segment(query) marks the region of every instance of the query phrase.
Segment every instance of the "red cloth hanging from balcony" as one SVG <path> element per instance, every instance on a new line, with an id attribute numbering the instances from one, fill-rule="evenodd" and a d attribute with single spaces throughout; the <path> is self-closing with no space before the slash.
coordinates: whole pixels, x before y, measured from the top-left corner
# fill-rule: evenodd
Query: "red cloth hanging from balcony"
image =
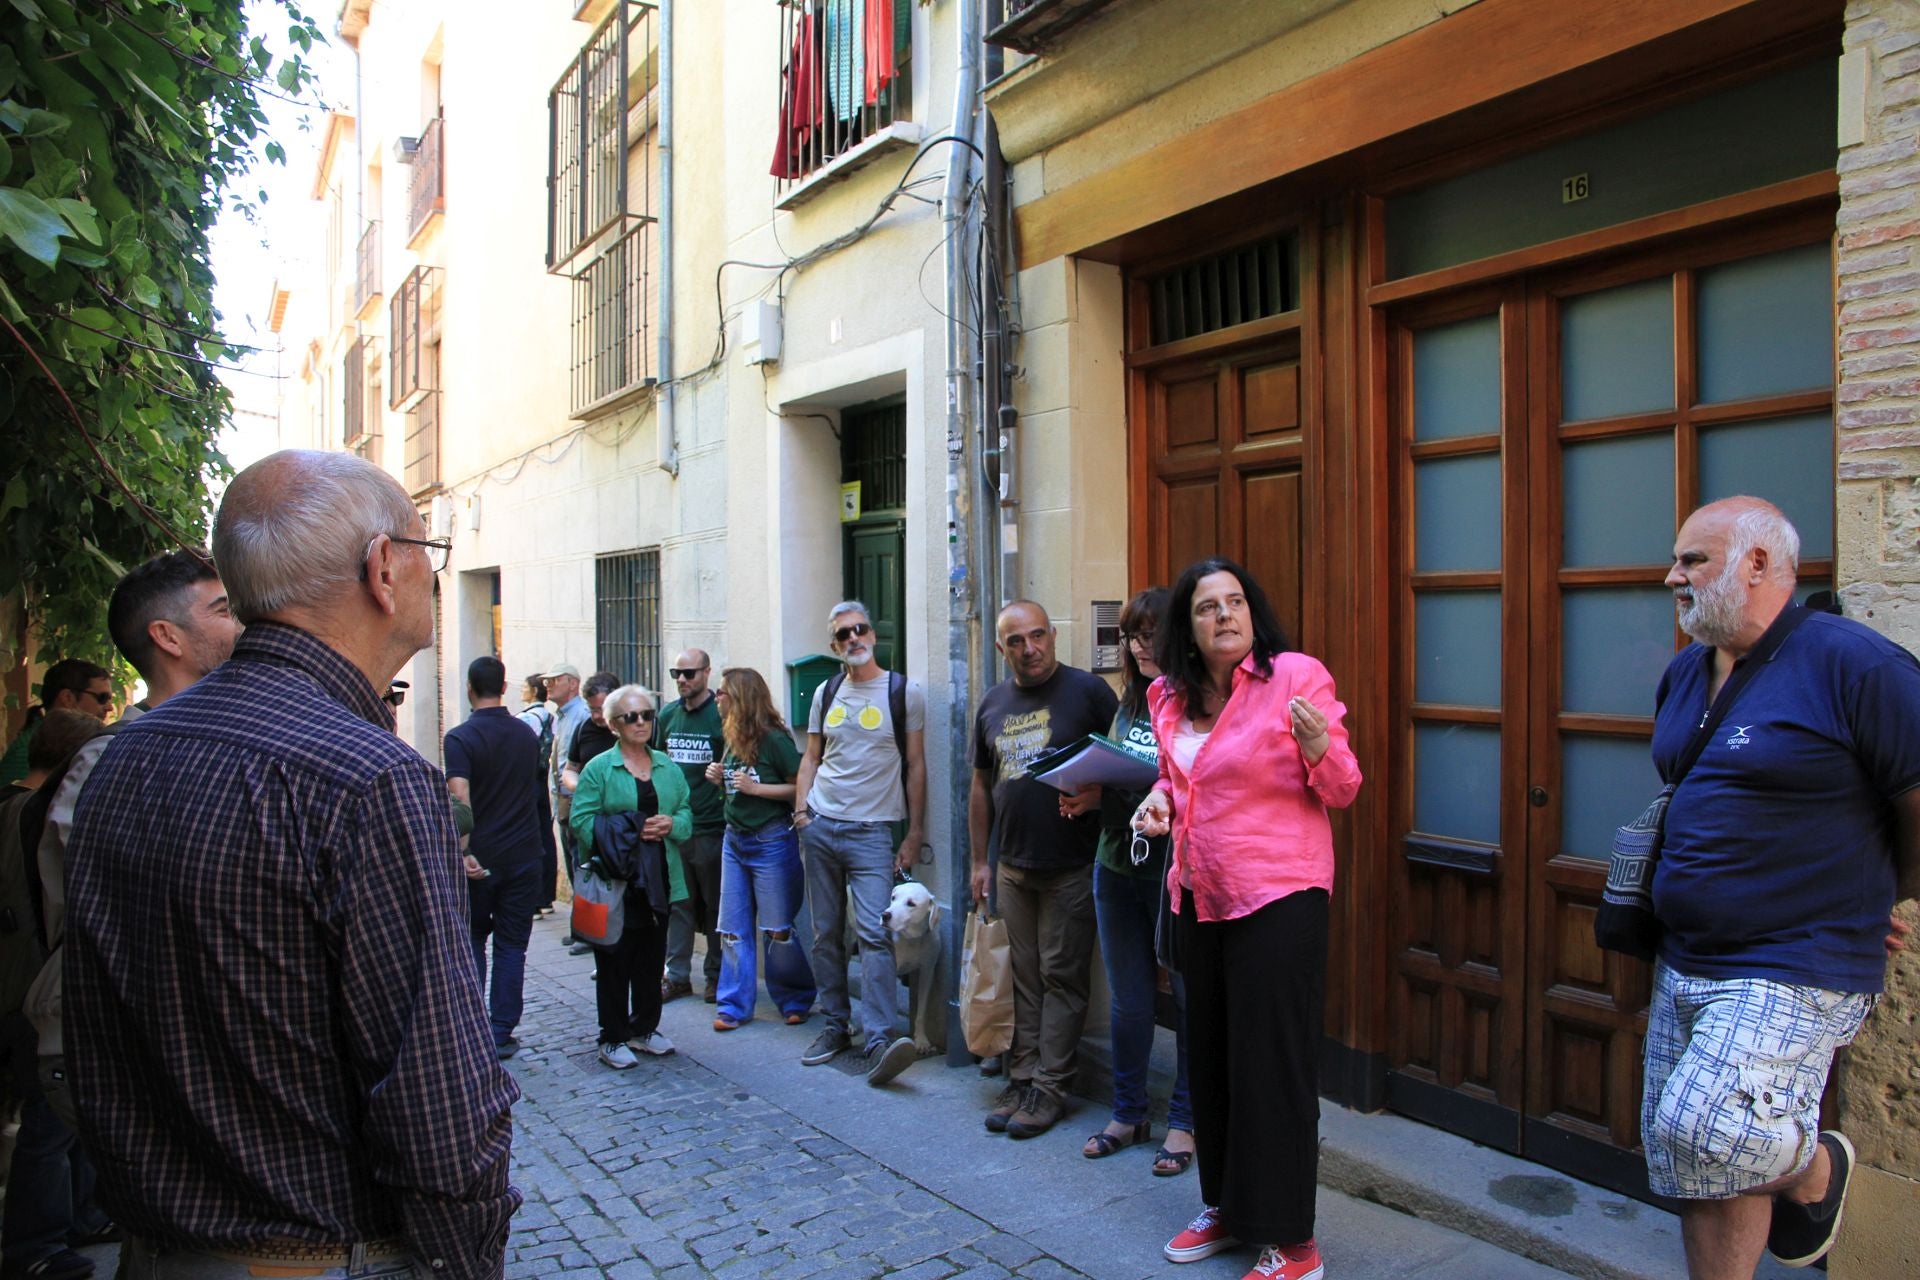
<path id="1" fill-rule="evenodd" d="M 864 0 L 865 16 L 863 36 L 864 52 L 864 101 L 870 105 L 878 103 L 881 93 L 898 75 L 895 57 L 895 0 Z"/>
<path id="2" fill-rule="evenodd" d="M 823 91 L 815 17 L 810 8 L 799 17 L 788 61 L 780 103 L 776 149 L 770 173 L 777 178 L 787 179 L 798 177 L 808 172 L 816 161 L 809 153 L 816 130 L 823 122 Z"/>

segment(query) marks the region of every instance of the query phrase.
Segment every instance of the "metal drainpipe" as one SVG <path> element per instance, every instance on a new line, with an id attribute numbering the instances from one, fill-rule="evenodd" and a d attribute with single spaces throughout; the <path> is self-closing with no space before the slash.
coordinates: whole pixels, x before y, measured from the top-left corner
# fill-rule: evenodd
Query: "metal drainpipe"
<path id="1" fill-rule="evenodd" d="M 672 72 L 673 0 L 660 0 L 659 71 L 656 143 L 659 152 L 660 194 L 657 226 L 659 231 L 660 255 L 658 297 L 660 301 L 656 377 L 665 385 L 665 395 L 657 404 L 661 466 L 672 476 L 678 477 L 679 458 L 674 410 L 677 388 L 673 381 L 673 258 L 672 251 L 673 201 L 672 123 L 673 113 Z"/>
<path id="2" fill-rule="evenodd" d="M 963 273 L 967 266 L 964 214 L 973 176 L 973 153 L 963 146 L 947 144 L 948 163 L 941 206 L 945 275 L 949 559 L 949 798 L 950 900 L 955 908 L 945 918 L 945 949 L 955 976 L 959 971 L 964 923 L 971 897 L 969 806 L 972 773 L 969 768 L 970 710 L 981 665 L 977 659 L 985 629 L 981 615 L 989 598 L 978 575 L 987 562 L 969 553 L 975 525 L 992 522 L 994 506 L 980 485 L 970 369 L 976 358 L 968 343 L 969 328 L 961 315 L 968 296 Z M 962 0 L 957 6 L 957 60 L 951 135 L 971 140 L 977 107 L 980 47 L 979 0 Z M 948 1065 L 966 1065 L 971 1059 L 961 1032 L 957 999 L 949 1003 L 947 1050 Z"/>

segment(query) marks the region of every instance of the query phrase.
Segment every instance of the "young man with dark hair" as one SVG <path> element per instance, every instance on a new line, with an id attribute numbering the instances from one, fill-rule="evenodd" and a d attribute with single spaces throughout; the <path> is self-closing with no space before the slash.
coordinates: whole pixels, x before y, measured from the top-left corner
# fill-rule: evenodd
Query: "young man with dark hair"
<path id="1" fill-rule="evenodd" d="M 473 825 L 464 856 L 469 894 L 469 922 L 475 963 L 482 986 L 487 987 L 486 948 L 489 933 L 494 941 L 489 1010 L 496 1057 L 510 1058 L 520 1046 L 513 1033 L 522 1013 L 526 949 L 539 897 L 541 858 L 540 821 L 542 781 L 538 766 L 538 740 L 531 728 L 504 708 L 505 668 L 498 658 L 483 655 L 468 666 L 468 696 L 474 714 L 445 735 L 446 785 L 453 799 L 472 808 Z"/>
<path id="2" fill-rule="evenodd" d="M 206 556 L 178 549 L 158 556 L 132 570 L 116 585 L 109 602 L 107 626 L 117 649 L 141 672 L 148 685 L 148 696 L 122 713 L 121 720 L 130 721 L 212 671 L 230 655 L 240 629 L 229 608 L 227 591 Z"/>

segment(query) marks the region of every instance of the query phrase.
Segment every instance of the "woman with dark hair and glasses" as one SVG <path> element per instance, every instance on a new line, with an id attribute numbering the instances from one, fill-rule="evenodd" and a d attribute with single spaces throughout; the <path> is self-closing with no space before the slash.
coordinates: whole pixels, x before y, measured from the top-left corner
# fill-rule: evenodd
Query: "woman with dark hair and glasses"
<path id="1" fill-rule="evenodd" d="M 1175 948 L 1186 983 L 1187 1019 L 1203 1211 L 1163 1251 L 1174 1262 L 1192 1262 L 1244 1242 L 1263 1246 L 1249 1280 L 1318 1280 L 1324 1271 L 1314 1235 L 1318 1142 L 1317 1056 L 1321 1033 L 1333 851 L 1327 808 L 1349 805 L 1362 783 L 1332 679 L 1318 660 L 1290 650 L 1260 584 L 1232 561 L 1214 557 L 1192 565 L 1178 578 L 1155 643 L 1161 674 L 1147 694 L 1152 723 L 1160 745 L 1160 778 L 1136 813 L 1133 826 L 1148 837 L 1172 833 L 1167 886 L 1177 912 Z"/>
<path id="2" fill-rule="evenodd" d="M 595 757 L 582 768 L 569 816 L 582 866 L 597 863 L 604 874 L 627 881 L 623 931 L 613 946 L 598 948 L 595 975 L 601 1064 L 619 1071 L 637 1066 L 636 1052 L 659 1056 L 674 1053 L 674 1046 L 658 1029 L 662 1005 L 659 978 L 665 959 L 667 923 L 671 904 L 688 896 L 679 845 L 693 833 L 690 788 L 680 768 L 665 754 L 650 748 L 656 712 L 653 696 L 641 685 L 624 685 L 608 694 L 602 709 L 618 745 Z M 608 848 L 611 837 L 635 834 L 599 820 L 625 815 L 638 815 L 638 850 Z M 664 868 L 646 863 L 652 843 L 664 846 Z M 623 875 L 610 865 L 630 858 L 639 864 Z"/>
<path id="3" fill-rule="evenodd" d="M 791 810 L 801 756 L 761 674 L 747 667 L 724 669 L 717 695 L 723 719 L 724 757 L 707 765 L 706 779 L 723 787 L 725 796 L 718 930 L 723 952 L 713 1029 L 728 1032 L 751 1020 L 756 1002 L 758 936 L 765 936 L 765 985 L 788 1025 L 803 1025 L 817 995 L 809 955 L 796 930 L 805 901 L 804 875 Z"/>
<path id="4" fill-rule="evenodd" d="M 1100 808 L 1101 827 L 1094 871 L 1094 896 L 1100 948 L 1110 991 L 1110 1024 L 1114 1085 L 1112 1118 L 1103 1130 L 1088 1137 L 1082 1155 L 1099 1159 L 1150 1137 L 1146 1084 L 1154 1033 L 1160 959 L 1157 947 L 1169 839 L 1164 835 L 1149 838 L 1131 830 L 1132 815 L 1147 793 L 1104 788 Z M 1154 644 L 1171 593 L 1155 585 L 1134 595 L 1121 611 L 1123 688 L 1110 736 L 1150 764 L 1158 764 L 1159 749 L 1147 708 L 1148 686 L 1162 673 L 1154 660 Z M 1169 1101 L 1167 1136 L 1151 1167 L 1155 1177 L 1183 1174 L 1194 1158 L 1193 1121 L 1188 1089 L 1188 1053 L 1183 1014 L 1176 1023 L 1176 1072 Z M 1183 980 L 1176 973 L 1170 976 L 1176 1007 L 1184 1007 Z"/>

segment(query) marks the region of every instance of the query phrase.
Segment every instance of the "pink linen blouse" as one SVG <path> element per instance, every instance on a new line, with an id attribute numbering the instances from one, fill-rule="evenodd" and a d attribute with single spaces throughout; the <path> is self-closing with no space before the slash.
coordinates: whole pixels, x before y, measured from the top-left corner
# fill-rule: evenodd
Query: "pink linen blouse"
<path id="1" fill-rule="evenodd" d="M 1176 912 L 1181 906 L 1183 881 L 1190 883 L 1200 921 L 1241 918 L 1288 894 L 1317 887 L 1331 891 L 1335 865 L 1327 807 L 1347 807 L 1363 781 L 1343 723 L 1346 707 L 1337 699 L 1331 676 L 1318 660 L 1298 652 L 1276 654 L 1270 675 L 1262 675 L 1251 653 L 1233 672 L 1233 692 L 1189 769 L 1181 767 L 1170 750 L 1160 752 L 1158 788 L 1170 795 L 1174 826 L 1167 885 Z M 1304 696 L 1327 717 L 1330 743 L 1319 763 L 1308 767 L 1290 731 L 1289 699 Z M 1180 700 L 1162 677 L 1147 692 L 1153 730 L 1162 743 L 1171 743 L 1183 717 Z"/>

